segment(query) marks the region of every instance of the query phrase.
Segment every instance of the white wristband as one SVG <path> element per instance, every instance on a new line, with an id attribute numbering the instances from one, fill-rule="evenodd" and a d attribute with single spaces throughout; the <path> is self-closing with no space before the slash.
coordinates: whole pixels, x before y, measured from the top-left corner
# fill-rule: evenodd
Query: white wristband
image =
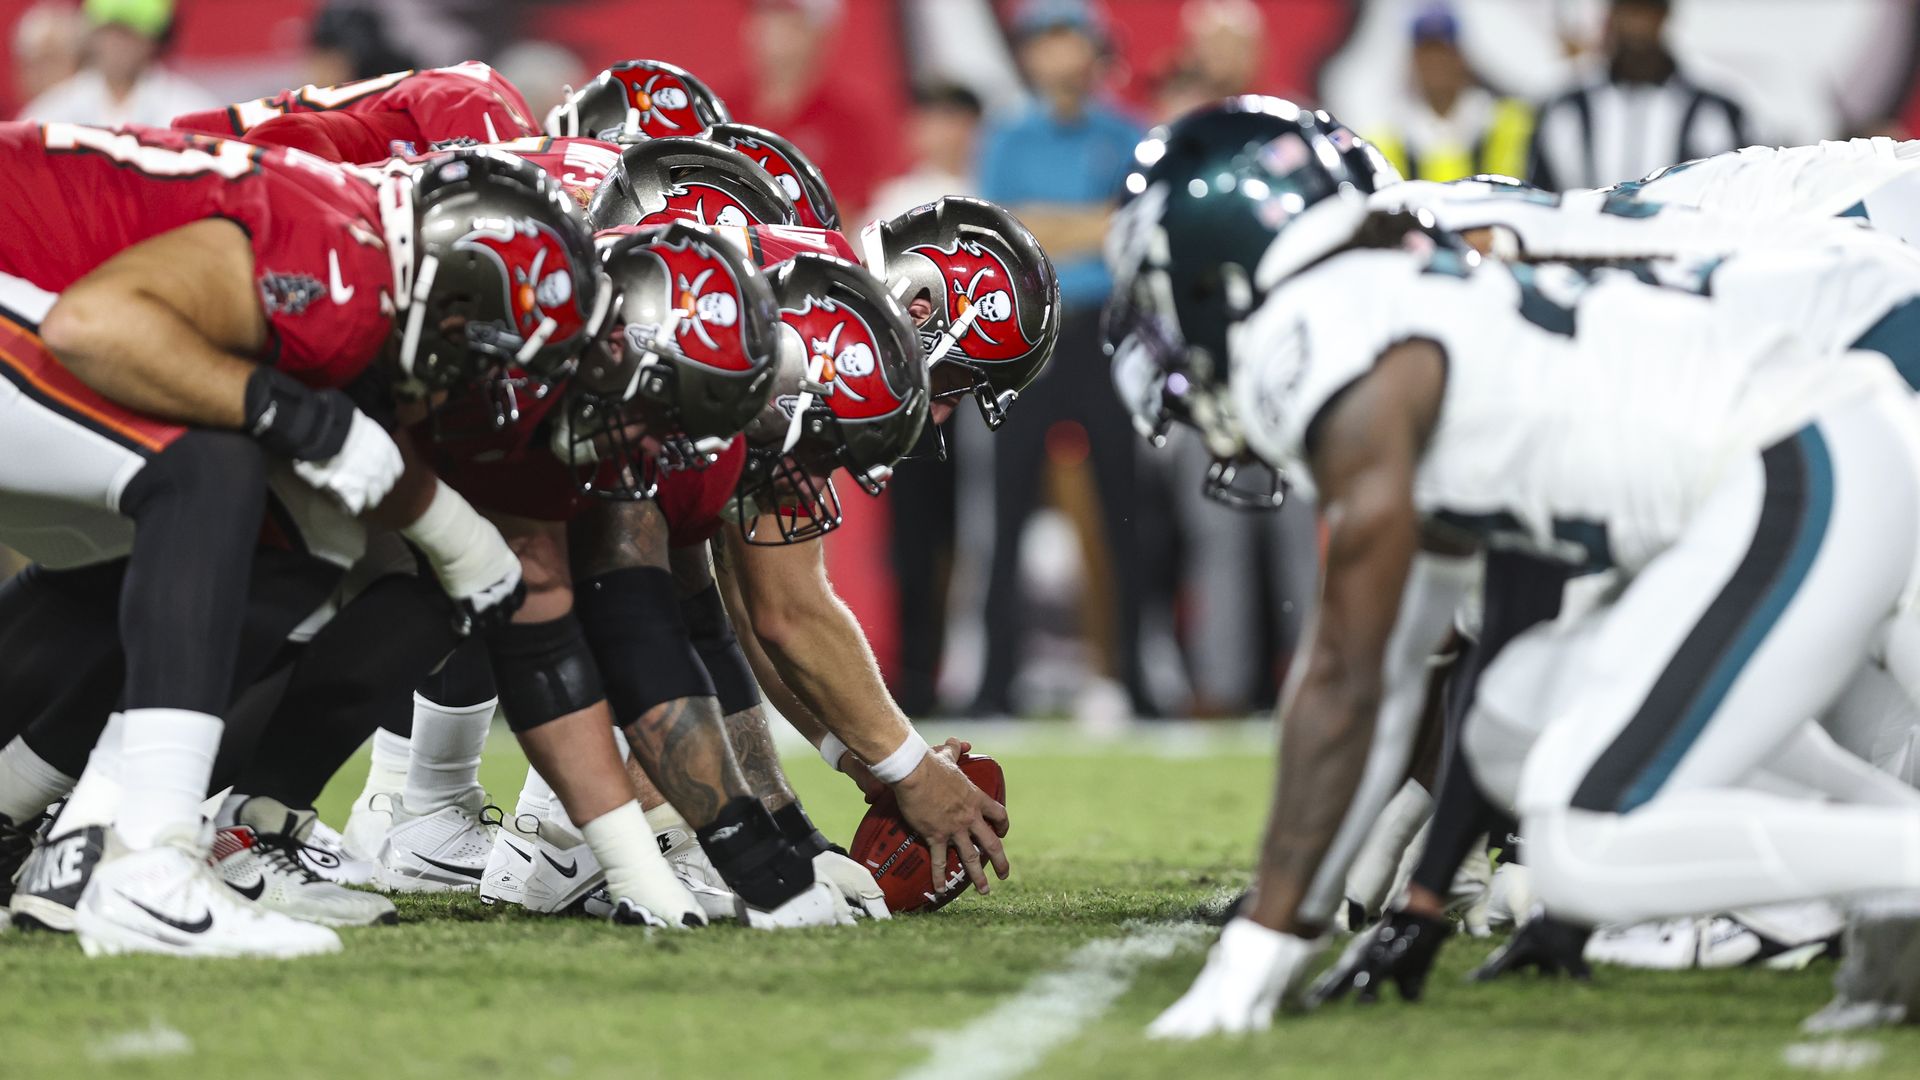
<path id="1" fill-rule="evenodd" d="M 841 772 L 841 764 L 842 760 L 848 752 L 848 747 L 835 735 L 828 733 L 823 738 L 818 747 L 819 754 L 829 767 Z"/>
<path id="2" fill-rule="evenodd" d="M 870 770 L 877 780 L 890 785 L 898 783 L 914 771 L 929 751 L 929 744 L 917 731 L 910 729 L 910 734 L 897 749 L 879 762 L 872 763 Z"/>

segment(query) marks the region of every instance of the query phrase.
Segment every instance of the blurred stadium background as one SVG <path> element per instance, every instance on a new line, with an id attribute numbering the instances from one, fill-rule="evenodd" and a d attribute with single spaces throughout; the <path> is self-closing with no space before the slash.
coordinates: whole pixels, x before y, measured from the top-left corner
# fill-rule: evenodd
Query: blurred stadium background
<path id="1" fill-rule="evenodd" d="M 1236 92 L 1276 93 L 1324 105 L 1429 180 L 1494 170 L 1572 185 L 1625 181 L 1680 158 L 1748 143 L 1797 143 L 1862 134 L 1905 135 L 1920 124 L 1920 5 L 1904 0 L 954 0 L 94 0 L 0 0 L 0 115 L 99 122 L 163 122 L 174 113 L 280 90 L 474 58 L 495 64 L 542 110 L 612 61 L 645 56 L 682 64 L 709 81 L 742 120 L 782 131 L 821 163 L 854 227 L 940 193 L 978 191 L 1022 212 L 1062 267 L 1071 332 L 1052 370 L 996 440 L 962 415 L 950 463 L 912 461 L 883 500 L 848 499 L 848 526 L 827 542 L 835 583 L 864 622 L 899 698 L 915 715 L 1069 715 L 1097 728 L 1141 716 L 1239 716 L 1271 703 L 1312 586 L 1315 530 L 1304 507 L 1272 518 L 1238 514 L 1200 501 L 1198 448 L 1177 444 L 1155 454 L 1128 433 L 1094 341 L 1100 285 L 1097 224 L 1134 132 L 1203 100 Z M 1554 119 L 1556 97 L 1584 85 L 1592 123 Z"/>

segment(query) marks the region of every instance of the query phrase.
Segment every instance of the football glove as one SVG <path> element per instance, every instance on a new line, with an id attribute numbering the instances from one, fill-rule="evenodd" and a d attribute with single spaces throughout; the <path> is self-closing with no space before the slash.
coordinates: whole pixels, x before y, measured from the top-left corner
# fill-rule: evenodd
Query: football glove
<path id="1" fill-rule="evenodd" d="M 351 414 L 346 436 L 336 452 L 321 460 L 294 460 L 293 471 L 306 483 L 332 496 L 349 515 L 357 516 L 380 503 L 402 475 L 404 464 L 398 447 L 382 427 L 363 413 L 355 409 Z"/>
<path id="2" fill-rule="evenodd" d="M 1150 1039 L 1194 1039 L 1216 1034 L 1237 1034 L 1269 1028 L 1275 1008 L 1290 1002 L 1323 943 L 1269 929 L 1246 918 L 1235 918 L 1224 928 L 1205 965 L 1188 991 L 1147 1028 Z"/>
<path id="3" fill-rule="evenodd" d="M 854 915 L 883 920 L 892 918 L 885 896 L 870 871 L 845 855 L 831 850 L 814 855 L 813 861 L 817 880 L 825 882 L 839 892 Z"/>
<path id="4" fill-rule="evenodd" d="M 1488 981 L 1513 972 L 1532 970 L 1543 976 L 1566 975 L 1577 980 L 1591 979 L 1591 970 L 1583 955 L 1585 946 L 1592 933 L 1591 929 L 1552 918 L 1536 907 L 1534 915 L 1504 944 L 1468 976 L 1474 981 Z"/>
<path id="5" fill-rule="evenodd" d="M 1453 931 L 1449 919 L 1423 916 L 1404 911 L 1390 912 L 1381 923 L 1353 938 L 1338 962 L 1315 983 L 1307 998 L 1312 1005 L 1342 998 L 1351 992 L 1358 1003 L 1371 1004 L 1379 1000 L 1383 985 L 1391 980 L 1405 1001 L 1418 1002 L 1441 945 Z"/>

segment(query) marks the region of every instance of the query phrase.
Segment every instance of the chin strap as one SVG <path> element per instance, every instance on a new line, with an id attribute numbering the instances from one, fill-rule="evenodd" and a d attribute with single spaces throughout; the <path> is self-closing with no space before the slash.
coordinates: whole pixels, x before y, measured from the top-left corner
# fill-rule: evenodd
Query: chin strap
<path id="1" fill-rule="evenodd" d="M 825 354 L 816 353 L 809 359 L 806 372 L 801 384 L 801 391 L 782 446 L 782 454 L 790 453 L 798 443 L 803 431 L 804 418 L 811 407 L 816 394 L 824 395 L 829 389 L 818 381 L 824 370 L 826 359 Z"/>
<path id="2" fill-rule="evenodd" d="M 941 362 L 956 345 L 959 339 L 967 333 L 978 316 L 979 306 L 969 306 L 967 310 L 945 330 L 928 353 L 927 366 L 930 370 L 935 365 Z"/>
<path id="3" fill-rule="evenodd" d="M 876 219 L 862 228 L 860 236 L 863 255 L 869 271 L 876 276 L 883 276 L 885 267 L 884 246 L 882 242 L 882 223 Z"/>

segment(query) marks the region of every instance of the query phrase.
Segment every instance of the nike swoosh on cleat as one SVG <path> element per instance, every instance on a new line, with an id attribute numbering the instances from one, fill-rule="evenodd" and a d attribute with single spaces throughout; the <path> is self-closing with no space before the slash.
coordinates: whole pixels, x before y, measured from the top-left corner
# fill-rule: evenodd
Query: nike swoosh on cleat
<path id="1" fill-rule="evenodd" d="M 415 854 L 416 858 L 423 862 L 451 873 L 476 879 L 481 878 L 482 873 L 481 869 L 442 862 L 427 856 Z"/>
<path id="2" fill-rule="evenodd" d="M 265 878 L 263 876 L 258 878 L 249 886 L 242 886 L 229 882 L 229 887 L 242 896 L 251 901 L 257 901 L 264 892 Z"/>
<path id="3" fill-rule="evenodd" d="M 507 844 L 507 849 L 514 854 L 526 861 L 531 862 L 533 856 L 511 844 Z"/>
<path id="4" fill-rule="evenodd" d="M 542 858 L 558 872 L 569 879 L 577 876 L 578 866 L 577 858 L 564 867 L 542 851 Z"/>
<path id="5" fill-rule="evenodd" d="M 153 909 L 120 891 L 119 895 L 129 903 L 143 911 L 156 921 L 185 933 L 197 935 L 207 932 L 213 926 L 213 919 L 210 910 L 204 911 L 200 919 L 194 922 L 181 921 Z"/>

